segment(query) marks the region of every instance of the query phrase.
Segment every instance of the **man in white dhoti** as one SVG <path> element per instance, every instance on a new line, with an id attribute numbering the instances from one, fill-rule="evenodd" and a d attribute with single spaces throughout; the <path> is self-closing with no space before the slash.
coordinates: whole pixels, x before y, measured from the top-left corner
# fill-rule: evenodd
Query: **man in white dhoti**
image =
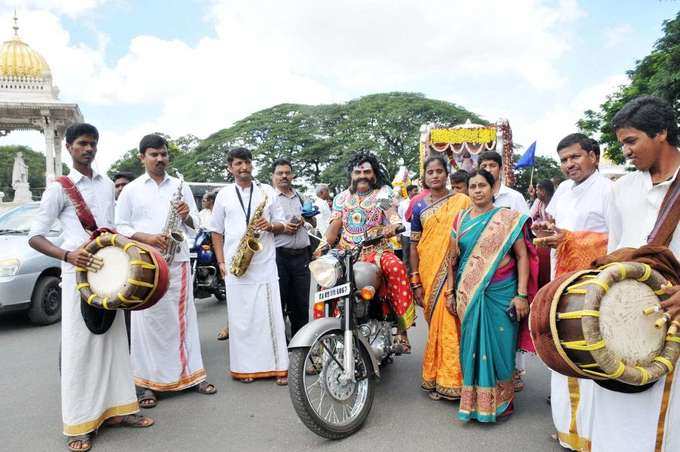
<path id="1" fill-rule="evenodd" d="M 629 247 L 639 247 L 648 244 L 666 245 L 676 257 L 680 259 L 680 230 L 677 226 L 680 215 L 680 156 L 677 121 L 672 107 L 660 99 L 648 95 L 631 100 L 613 118 L 612 125 L 626 157 L 639 170 L 621 177 L 614 185 L 611 208 L 608 215 L 609 237 L 608 251 Z M 644 392 L 633 394 L 618 393 L 598 386 L 594 386 L 592 445 L 592 452 L 680 451 L 680 374 L 677 370 Z M 673 321 L 680 322 L 680 285 L 666 290 L 674 295 L 660 305 Z"/>
<path id="2" fill-rule="evenodd" d="M 213 210 L 211 228 L 214 248 L 221 271 L 226 280 L 229 335 L 229 367 L 232 378 L 248 383 L 260 378 L 275 378 L 278 385 L 287 385 L 288 354 L 278 281 L 274 234 L 284 232 L 283 213 L 276 202 L 276 193 L 270 185 L 254 183 L 252 177 L 252 153 L 244 148 L 235 148 L 228 152 L 228 170 L 233 176 L 236 182 L 223 187 L 218 193 Z M 249 224 L 258 235 L 263 249 L 255 253 L 244 274 L 236 276 L 230 267 L 235 255 L 243 251 L 239 246 Z"/>
<path id="3" fill-rule="evenodd" d="M 599 173 L 598 166 L 600 151 L 598 143 L 582 134 L 576 133 L 567 136 L 559 142 L 557 148 L 562 172 L 568 179 L 558 187 L 546 209 L 552 220 L 549 224 L 536 223 L 533 229 L 541 237 L 541 230 L 557 228 L 557 233 L 541 239 L 544 244 L 551 247 L 552 275 L 554 277 L 567 272 L 587 268 L 591 260 L 606 254 L 607 213 L 611 194 L 611 182 Z M 551 410 L 559 442 L 564 447 L 580 451 L 589 449 L 591 425 L 591 408 L 593 385 L 593 380 L 571 378 L 551 370 Z M 585 259 L 575 261 L 568 246 L 580 247 L 579 254 L 585 254 Z M 583 250 L 585 241 L 597 242 L 600 246 L 590 246 Z"/>
<path id="4" fill-rule="evenodd" d="M 181 220 L 180 229 L 185 237 L 179 246 L 172 262 L 169 266 L 169 285 L 165 296 L 149 309 L 131 312 L 131 354 L 135 384 L 142 389 L 139 402 L 143 408 L 150 408 L 158 404 L 155 392 L 176 391 L 192 388 L 203 394 L 215 394 L 216 388 L 207 382 L 201 354 L 196 308 L 194 304 L 187 238 L 198 225 L 198 212 L 190 188 L 185 184 L 182 188 L 180 202 L 173 206 Z M 145 173 L 127 185 L 121 193 L 116 206 L 116 225 L 118 232 L 146 244 L 154 246 L 164 252 L 169 245 L 168 231 L 163 231 L 171 208 L 171 201 L 178 191 L 180 182 L 177 178 L 168 175 L 166 169 L 169 163 L 167 141 L 159 135 L 152 134 L 142 138 L 139 146 L 140 158 L 145 168 Z"/>
<path id="5" fill-rule="evenodd" d="M 61 392 L 63 431 L 68 438 L 67 447 L 73 451 L 87 451 L 93 446 L 93 434 L 102 424 L 116 426 L 147 427 L 153 425 L 153 419 L 135 414 L 139 411 L 133 383 L 123 314 L 115 310 L 106 314 L 108 320 L 101 329 L 95 330 L 81 312 L 81 298 L 76 290 L 75 267 L 82 267 L 94 271 L 99 264 L 95 258 L 81 247 L 89 240 L 90 233 L 85 228 L 81 217 L 88 216 L 90 228 L 113 226 L 114 204 L 114 185 L 109 178 L 94 171 L 91 166 L 96 154 L 99 135 L 96 128 L 88 124 L 77 124 L 68 128 L 65 135 L 67 148 L 73 160 L 73 169 L 65 180 L 52 182 L 44 192 L 38 214 L 29 234 L 29 244 L 37 251 L 62 261 L 61 378 Z M 45 237 L 57 219 L 61 222 L 64 240 L 60 248 Z M 62 184 L 74 186 L 78 194 L 67 195 Z M 78 196 L 85 206 L 76 209 L 72 196 Z"/>

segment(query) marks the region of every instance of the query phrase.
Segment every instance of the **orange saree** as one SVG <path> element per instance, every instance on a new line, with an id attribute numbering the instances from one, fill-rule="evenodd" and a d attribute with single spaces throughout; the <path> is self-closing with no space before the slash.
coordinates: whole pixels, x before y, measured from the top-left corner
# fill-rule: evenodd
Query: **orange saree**
<path id="1" fill-rule="evenodd" d="M 462 379 L 459 354 L 460 334 L 460 320 L 446 309 L 445 291 L 447 286 L 448 270 L 457 257 L 457 252 L 450 242 L 450 227 L 457 214 L 470 206 L 470 199 L 464 195 L 449 195 L 428 206 L 425 198 L 418 201 L 413 210 L 411 240 L 417 242 L 420 276 L 424 291 L 424 314 L 429 326 L 428 337 L 422 364 L 422 388 L 446 398 L 460 398 Z"/>

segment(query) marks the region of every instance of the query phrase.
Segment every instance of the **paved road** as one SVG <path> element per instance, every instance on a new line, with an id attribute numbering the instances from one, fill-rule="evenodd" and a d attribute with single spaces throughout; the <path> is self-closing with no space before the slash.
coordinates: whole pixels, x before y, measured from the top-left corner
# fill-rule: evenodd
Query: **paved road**
<path id="1" fill-rule="evenodd" d="M 509 421 L 497 425 L 463 424 L 454 417 L 457 404 L 444 401 L 432 402 L 419 388 L 420 360 L 425 338 L 425 323 L 421 320 L 411 336 L 415 354 L 398 358 L 385 370 L 377 391 L 372 412 L 364 428 L 352 437 L 339 442 L 327 441 L 312 434 L 298 419 L 289 400 L 287 388 L 278 387 L 268 380 L 247 385 L 231 380 L 226 373 L 225 343 L 213 340 L 217 330 L 226 320 L 226 307 L 211 300 L 200 300 L 197 304 L 204 361 L 207 367 L 209 379 L 220 391 L 214 396 L 185 393 L 163 397 L 156 408 L 144 411 L 155 418 L 157 424 L 147 430 L 103 429 L 96 440 L 95 451 L 141 450 L 146 451 L 295 451 L 318 450 L 326 452 L 355 450 L 376 452 L 392 450 L 465 451 L 561 451 L 560 447 L 550 440 L 551 422 L 549 407 L 545 401 L 548 383 L 547 371 L 534 359 L 528 359 L 527 389 L 518 395 L 515 404 L 515 414 Z M 61 429 L 57 360 L 59 343 L 59 324 L 43 327 L 31 327 L 20 316 L 0 317 L 0 450 L 23 451 L 66 451 Z"/>

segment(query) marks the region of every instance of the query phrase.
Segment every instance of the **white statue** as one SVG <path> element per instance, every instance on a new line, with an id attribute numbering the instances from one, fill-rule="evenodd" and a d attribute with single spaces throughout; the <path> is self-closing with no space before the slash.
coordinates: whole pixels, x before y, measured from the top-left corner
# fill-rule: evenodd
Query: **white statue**
<path id="1" fill-rule="evenodd" d="M 14 162 L 12 176 L 12 188 L 16 190 L 19 183 L 28 183 L 28 168 L 23 159 L 22 152 L 17 152 Z"/>
<path id="2" fill-rule="evenodd" d="M 13 203 L 21 203 L 30 202 L 32 198 L 28 181 L 28 168 L 23 159 L 22 153 L 18 152 L 16 155 L 13 167 L 12 178 L 12 188 L 15 190 Z"/>

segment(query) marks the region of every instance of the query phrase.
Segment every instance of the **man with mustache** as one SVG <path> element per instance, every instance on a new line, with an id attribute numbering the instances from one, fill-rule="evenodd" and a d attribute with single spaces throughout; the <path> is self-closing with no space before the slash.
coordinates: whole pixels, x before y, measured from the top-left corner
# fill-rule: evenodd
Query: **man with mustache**
<path id="1" fill-rule="evenodd" d="M 75 272 L 78 267 L 97 272 L 102 262 L 84 249 L 94 229 L 114 226 L 114 185 L 106 175 L 97 173 L 91 166 L 96 155 L 99 136 L 97 129 L 89 124 L 81 123 L 69 127 L 65 132 L 66 147 L 72 157 L 73 168 L 68 176 L 62 176 L 48 186 L 43 194 L 39 209 L 29 234 L 29 245 L 41 253 L 63 261 L 62 267 L 61 344 L 60 365 L 63 432 L 67 437 L 67 447 L 72 451 L 86 451 L 92 448 L 95 431 L 102 426 L 148 427 L 153 425 L 153 419 L 138 415 L 139 407 L 135 395 L 123 316 L 119 311 L 110 312 L 87 307 L 81 300 L 77 290 Z M 57 219 L 62 224 L 64 241 L 59 248 L 45 237 Z"/>
<path id="2" fill-rule="evenodd" d="M 627 103 L 612 119 L 612 127 L 627 159 L 637 170 L 622 177 L 613 185 L 611 206 L 607 218 L 609 233 L 608 251 L 627 261 L 625 249 L 647 246 L 652 258 L 670 254 L 676 258 L 673 268 L 666 271 L 668 280 L 675 285 L 666 289 L 667 299 L 659 304 L 667 320 L 666 326 L 680 327 L 680 264 L 676 263 L 680 256 L 680 162 L 678 120 L 674 108 L 664 100 L 651 96 L 641 96 Z M 650 451 L 680 451 L 680 373 L 675 362 L 675 371 L 667 366 L 669 373 L 644 392 L 633 394 L 614 392 L 595 385 L 593 393 L 592 426 L 592 452 L 609 451 L 635 452 Z M 666 338 L 677 341 L 680 337 L 676 334 Z"/>
<path id="3" fill-rule="evenodd" d="M 326 235 L 326 243 L 322 243 L 316 253 L 335 246 L 344 249 L 352 249 L 363 240 L 365 235 L 372 236 L 384 234 L 388 237 L 393 236 L 396 230 L 402 223 L 395 209 L 391 204 L 391 190 L 386 172 L 373 154 L 366 152 L 355 153 L 347 164 L 349 188 L 336 196 L 333 203 L 333 211 Z M 402 340 L 403 353 L 411 353 L 406 331 L 414 322 L 416 313 L 404 263 L 393 252 L 386 238 L 379 244 L 364 251 L 362 260 L 374 263 L 380 267 L 387 281 L 382 295 L 388 299 L 397 317 Z"/>
<path id="4" fill-rule="evenodd" d="M 294 176 L 291 162 L 285 159 L 277 159 L 273 164 L 273 171 L 272 180 L 277 194 L 276 202 L 283 212 L 285 220 L 283 232 L 275 235 L 276 253 L 276 260 L 279 278 L 279 286 L 284 316 L 288 316 L 291 327 L 291 337 L 309 321 L 309 312 L 310 272 L 308 267 L 310 256 L 309 250 L 310 242 L 304 223 L 308 222 L 313 227 L 316 223 L 314 218 L 303 218 L 302 213 L 303 202 L 301 197 L 293 187 L 292 183 Z"/>
<path id="5" fill-rule="evenodd" d="M 256 379 L 276 378 L 276 384 L 283 386 L 287 384 L 288 355 L 279 287 L 274 236 L 286 230 L 283 211 L 277 201 L 277 194 L 271 186 L 257 183 L 253 179 L 252 151 L 239 147 L 230 150 L 227 155 L 227 169 L 236 181 L 220 189 L 215 201 L 210 227 L 214 249 L 222 275 L 225 279 L 227 294 L 229 338 L 229 367 L 232 378 L 249 384 Z M 245 272 L 239 276 L 234 275 L 230 266 L 234 258 L 240 251 L 240 242 L 251 225 L 262 248 L 255 252 Z M 258 210 L 262 211 L 260 217 L 254 217 Z"/>
<path id="6" fill-rule="evenodd" d="M 185 184 L 182 190 L 182 199 L 174 208 L 181 219 L 181 228 L 186 235 L 169 267 L 169 287 L 163 298 L 151 308 L 140 311 L 133 311 L 131 317 L 131 352 L 135 382 L 140 390 L 140 403 L 143 408 L 151 408 L 157 405 L 156 392 L 180 391 L 191 388 L 202 394 L 215 394 L 216 388 L 207 382 L 200 346 L 197 316 L 193 296 L 187 237 L 198 227 L 198 214 L 195 202 L 189 186 Z M 165 252 L 169 244 L 168 236 L 163 233 L 172 199 L 178 190 L 180 181 L 166 172 L 169 161 L 167 140 L 159 135 L 153 134 L 142 137 L 139 146 L 139 156 L 146 172 L 126 186 L 121 193 L 116 210 L 116 226 L 120 233 Z"/>
<path id="7" fill-rule="evenodd" d="M 531 228 L 538 237 L 535 243 L 551 248 L 552 276 L 559 276 L 564 273 L 587 268 L 594 259 L 606 254 L 607 234 L 608 229 L 606 219 L 610 201 L 612 183 L 598 172 L 600 150 L 597 142 L 580 133 L 573 133 L 563 138 L 556 146 L 562 172 L 568 179 L 558 187 L 546 209 L 550 221 L 537 221 Z M 591 405 L 594 384 L 592 380 L 572 378 L 551 371 L 551 407 L 558 440 L 562 446 L 574 450 L 587 450 L 591 429 Z"/>

